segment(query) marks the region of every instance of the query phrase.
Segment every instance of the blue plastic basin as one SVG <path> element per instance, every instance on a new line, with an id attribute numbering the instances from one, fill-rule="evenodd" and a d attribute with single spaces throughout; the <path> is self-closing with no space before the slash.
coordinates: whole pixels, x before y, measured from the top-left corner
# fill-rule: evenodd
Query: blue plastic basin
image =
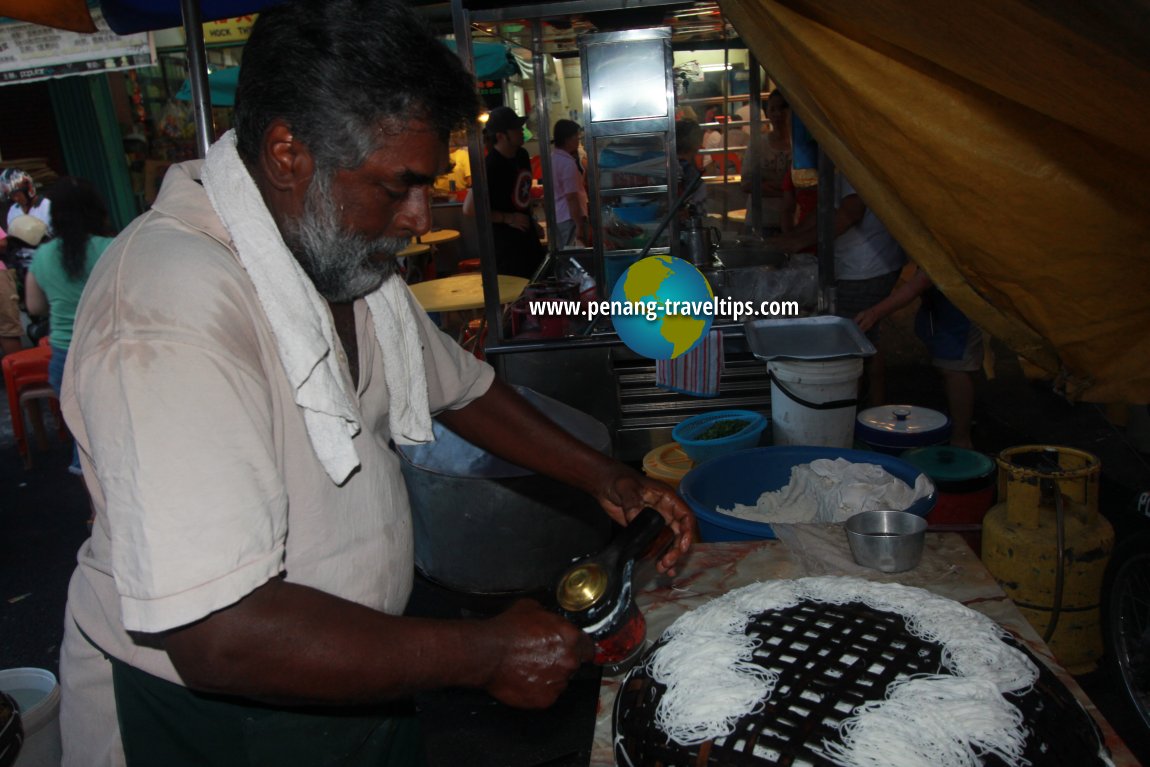
<path id="1" fill-rule="evenodd" d="M 762 493 L 780 489 L 789 482 L 792 468 L 819 459 L 843 458 L 852 462 L 877 464 L 913 488 L 921 470 L 898 457 L 872 452 L 830 447 L 774 446 L 750 449 L 717 457 L 695 467 L 685 475 L 679 486 L 680 494 L 696 514 L 701 540 L 707 542 L 773 539 L 775 535 L 769 524 L 741 519 L 717 512 L 717 508 L 732 508 L 736 503 L 754 506 Z M 933 490 L 928 496 L 917 501 L 904 510 L 925 518 L 935 505 L 936 494 Z"/>
<path id="2" fill-rule="evenodd" d="M 659 208 L 657 204 L 653 203 L 644 203 L 640 204 L 625 204 L 613 207 L 612 211 L 615 216 L 621 220 L 628 223 L 637 224 L 653 222 L 657 220 L 659 216 Z"/>
<path id="3" fill-rule="evenodd" d="M 696 465 L 725 454 L 757 446 L 768 424 L 768 419 L 758 412 L 739 409 L 730 409 L 701 414 L 686 419 L 672 429 L 672 438 Z M 705 440 L 697 438 L 713 425 L 722 421 L 745 421 L 746 425 L 738 432 L 724 437 Z"/>

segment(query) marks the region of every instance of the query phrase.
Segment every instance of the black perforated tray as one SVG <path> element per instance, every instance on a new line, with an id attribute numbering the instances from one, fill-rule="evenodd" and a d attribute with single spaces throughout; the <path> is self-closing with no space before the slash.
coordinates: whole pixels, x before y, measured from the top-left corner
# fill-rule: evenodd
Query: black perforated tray
<path id="1" fill-rule="evenodd" d="M 628 765 L 756 767 L 760 765 L 811 765 L 817 767 L 836 764 L 821 754 L 822 741 L 839 742 L 838 727 L 860 704 L 883 699 L 889 683 L 918 674 L 945 674 L 939 645 L 911 636 L 901 615 L 877 610 L 857 602 L 840 605 L 805 602 L 795 606 L 758 615 L 749 622 L 746 633 L 760 637 L 763 644 L 754 652 L 754 662 L 780 675 L 774 690 L 762 711 L 741 717 L 731 735 L 688 747 L 677 745 L 654 722 L 654 711 L 666 688 L 649 677 L 646 663 L 664 642 L 656 643 L 621 683 L 614 710 L 616 764 Z M 1029 656 L 1041 671 L 1035 687 L 1025 694 L 1007 694 L 1007 698 L 1022 711 L 1029 730 L 1025 756 L 1032 765 L 1063 765 L 1077 767 L 1105 763 L 1098 755 L 1105 750 L 1096 724 L 1060 681 L 1018 642 L 1007 640 Z M 1003 760 L 988 754 L 983 764 L 1002 765 Z"/>

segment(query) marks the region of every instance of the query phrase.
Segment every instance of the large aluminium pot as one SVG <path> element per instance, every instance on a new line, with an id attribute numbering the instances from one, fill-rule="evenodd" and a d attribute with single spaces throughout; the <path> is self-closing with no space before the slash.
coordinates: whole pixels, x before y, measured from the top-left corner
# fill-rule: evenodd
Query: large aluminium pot
<path id="1" fill-rule="evenodd" d="M 611 537 L 611 522 L 594 499 L 585 493 L 497 458 L 434 422 L 435 442 L 426 445 L 400 446 L 399 452 L 412 510 L 414 529 L 416 566 L 423 575 L 441 585 L 460 592 L 483 594 L 535 592 L 548 588 L 574 558 L 599 552 Z M 610 435 L 605 426 L 593 417 L 531 390 L 519 388 L 528 401 L 570 433 L 602 453 L 610 453 Z"/>

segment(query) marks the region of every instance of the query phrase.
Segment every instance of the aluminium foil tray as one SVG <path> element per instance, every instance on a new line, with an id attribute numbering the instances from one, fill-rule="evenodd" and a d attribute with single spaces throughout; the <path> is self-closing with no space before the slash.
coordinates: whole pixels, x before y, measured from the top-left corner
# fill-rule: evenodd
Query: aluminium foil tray
<path id="1" fill-rule="evenodd" d="M 749 320 L 743 323 L 744 330 L 749 347 L 756 358 L 763 360 L 787 359 L 813 361 L 853 357 L 868 357 L 876 354 L 876 349 L 852 320 L 837 316 L 825 315 L 811 317 Z"/>

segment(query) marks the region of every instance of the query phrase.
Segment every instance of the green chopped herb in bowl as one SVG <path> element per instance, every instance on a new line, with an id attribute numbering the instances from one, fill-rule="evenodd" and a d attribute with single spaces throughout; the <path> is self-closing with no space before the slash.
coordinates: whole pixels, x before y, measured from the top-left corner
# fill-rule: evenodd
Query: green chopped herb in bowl
<path id="1" fill-rule="evenodd" d="M 735 434 L 743 430 L 750 422 L 746 420 L 729 419 L 718 421 L 712 424 L 695 438 L 699 440 L 708 440 L 724 438 Z"/>

